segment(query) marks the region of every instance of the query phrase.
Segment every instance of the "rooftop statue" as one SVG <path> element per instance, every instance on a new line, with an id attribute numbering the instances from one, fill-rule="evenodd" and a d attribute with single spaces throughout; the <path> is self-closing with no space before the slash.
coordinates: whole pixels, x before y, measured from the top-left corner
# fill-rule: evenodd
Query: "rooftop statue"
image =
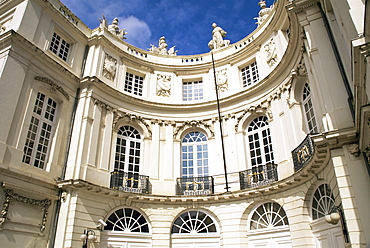
<path id="1" fill-rule="evenodd" d="M 118 24 L 118 18 L 114 18 L 111 25 L 107 25 L 106 19 L 105 18 L 103 14 L 103 19 L 99 19 L 100 21 L 100 27 L 103 28 L 107 28 L 109 32 L 116 36 L 120 39 L 126 39 L 126 37 L 123 37 L 128 33 L 124 31 L 127 29 L 119 29 Z"/>
<path id="2" fill-rule="evenodd" d="M 267 8 L 266 6 L 266 2 L 264 0 L 260 0 L 260 2 L 258 3 L 261 8 L 261 10 L 259 12 L 259 17 L 253 18 L 258 20 L 257 21 L 256 24 L 258 24 L 258 26 L 262 24 L 267 18 L 269 14 L 270 14 L 272 10 L 271 8 Z"/>
<path id="3" fill-rule="evenodd" d="M 168 51 L 167 48 L 168 46 L 165 40 L 165 37 L 163 36 L 159 39 L 158 46 L 157 48 L 155 45 L 150 44 L 151 48 L 148 48 L 149 51 L 155 53 L 155 54 L 168 55 L 177 55 L 177 49 L 175 52 L 175 46 L 171 47 Z"/>
<path id="4" fill-rule="evenodd" d="M 226 37 L 227 32 L 225 31 L 215 23 L 212 24 L 213 29 L 212 34 L 212 40 L 208 43 L 208 47 L 212 50 L 220 49 L 220 48 L 229 46 L 230 44 L 230 40 L 223 40 L 224 37 Z"/>

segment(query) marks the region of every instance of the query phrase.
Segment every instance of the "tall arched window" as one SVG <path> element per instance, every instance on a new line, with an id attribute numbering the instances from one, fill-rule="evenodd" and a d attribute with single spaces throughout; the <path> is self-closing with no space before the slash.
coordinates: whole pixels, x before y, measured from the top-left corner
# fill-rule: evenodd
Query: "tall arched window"
<path id="1" fill-rule="evenodd" d="M 314 194 L 312 202 L 312 219 L 314 220 L 323 217 L 331 212 L 335 207 L 335 200 L 332 192 L 329 185 L 327 184 L 321 184 L 317 189 Z"/>
<path id="2" fill-rule="evenodd" d="M 318 131 L 317 124 L 314 112 L 311 96 L 311 91 L 309 86 L 308 83 L 306 83 L 303 90 L 303 94 L 302 98 L 303 100 L 303 104 L 305 115 L 307 125 L 309 133 L 317 133 Z"/>
<path id="3" fill-rule="evenodd" d="M 117 136 L 114 169 L 115 171 L 127 173 L 125 177 L 126 179 L 125 186 L 137 188 L 139 183 L 139 173 L 141 145 L 141 136 L 139 132 L 134 128 L 130 126 L 121 126 L 118 131 Z"/>
<path id="4" fill-rule="evenodd" d="M 248 127 L 247 130 L 249 149 L 251 161 L 252 168 L 261 165 L 270 163 L 274 163 L 274 158 L 273 154 L 271 138 L 270 131 L 268 123 L 266 116 L 261 116 L 254 119 Z"/>
<path id="5" fill-rule="evenodd" d="M 182 164 L 181 173 L 182 177 L 201 177 L 208 176 L 209 173 L 208 168 L 208 143 L 206 135 L 200 132 L 195 131 L 189 133 L 183 138 L 182 143 Z"/>

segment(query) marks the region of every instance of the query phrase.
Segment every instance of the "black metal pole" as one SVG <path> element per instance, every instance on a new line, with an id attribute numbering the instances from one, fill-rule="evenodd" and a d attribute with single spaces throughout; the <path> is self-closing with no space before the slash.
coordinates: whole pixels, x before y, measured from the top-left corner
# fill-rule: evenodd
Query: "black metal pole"
<path id="1" fill-rule="evenodd" d="M 221 140 L 222 149 L 224 168 L 225 179 L 226 189 L 225 187 L 227 193 L 229 190 L 227 174 L 226 160 L 225 153 L 223 135 L 222 121 L 221 114 L 220 105 L 218 93 L 218 88 L 216 76 L 214 59 L 213 52 L 211 52 L 213 69 L 214 79 L 215 86 L 216 92 L 217 107 L 218 111 L 219 121 L 220 130 Z"/>

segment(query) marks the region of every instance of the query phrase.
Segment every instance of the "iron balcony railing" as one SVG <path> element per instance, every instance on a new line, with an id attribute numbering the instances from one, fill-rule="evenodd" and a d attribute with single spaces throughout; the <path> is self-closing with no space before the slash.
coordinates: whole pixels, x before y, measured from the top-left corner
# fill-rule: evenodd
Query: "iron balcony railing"
<path id="1" fill-rule="evenodd" d="M 176 191 L 177 195 L 206 195 L 213 194 L 214 192 L 214 181 L 212 176 L 205 176 L 203 177 L 187 177 L 177 178 L 177 184 Z"/>
<path id="2" fill-rule="evenodd" d="M 241 189 L 253 188 L 270 184 L 278 180 L 277 165 L 275 164 L 264 164 L 266 165 L 262 165 L 256 166 L 251 169 L 239 172 L 240 188 Z"/>
<path id="3" fill-rule="evenodd" d="M 305 166 L 310 160 L 312 157 L 314 153 L 314 146 L 312 138 L 308 134 L 305 139 L 301 142 L 301 144 L 292 151 L 292 155 L 294 166 L 294 170 L 295 172 L 299 170 Z"/>
<path id="4" fill-rule="evenodd" d="M 128 192 L 140 193 L 149 194 L 149 185 L 150 185 L 148 176 L 140 175 L 136 173 L 115 170 L 111 172 L 111 176 L 110 187 L 111 188 L 123 191 Z"/>

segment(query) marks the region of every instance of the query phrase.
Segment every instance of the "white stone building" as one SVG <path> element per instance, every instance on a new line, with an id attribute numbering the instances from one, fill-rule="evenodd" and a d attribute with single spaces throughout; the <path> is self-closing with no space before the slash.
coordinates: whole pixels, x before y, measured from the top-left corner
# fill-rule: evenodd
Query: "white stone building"
<path id="1" fill-rule="evenodd" d="M 110 32 L 104 22 L 96 29 L 90 30 L 58 0 L 2 0 L 0 4 L 1 91 L 0 166 L 0 247 L 114 247 L 118 248 L 159 247 L 189 248 L 222 247 L 228 248 L 247 247 L 370 247 L 369 122 L 370 118 L 369 39 L 370 31 L 370 1 L 352 0 L 278 0 L 268 8 L 262 5 L 256 30 L 235 44 L 224 43 L 209 53 L 188 56 L 170 55 L 141 50 L 123 41 L 124 31 Z M 217 84 L 220 112 L 218 113 L 215 80 Z M 83 241 L 80 235 L 88 234 Z"/>

